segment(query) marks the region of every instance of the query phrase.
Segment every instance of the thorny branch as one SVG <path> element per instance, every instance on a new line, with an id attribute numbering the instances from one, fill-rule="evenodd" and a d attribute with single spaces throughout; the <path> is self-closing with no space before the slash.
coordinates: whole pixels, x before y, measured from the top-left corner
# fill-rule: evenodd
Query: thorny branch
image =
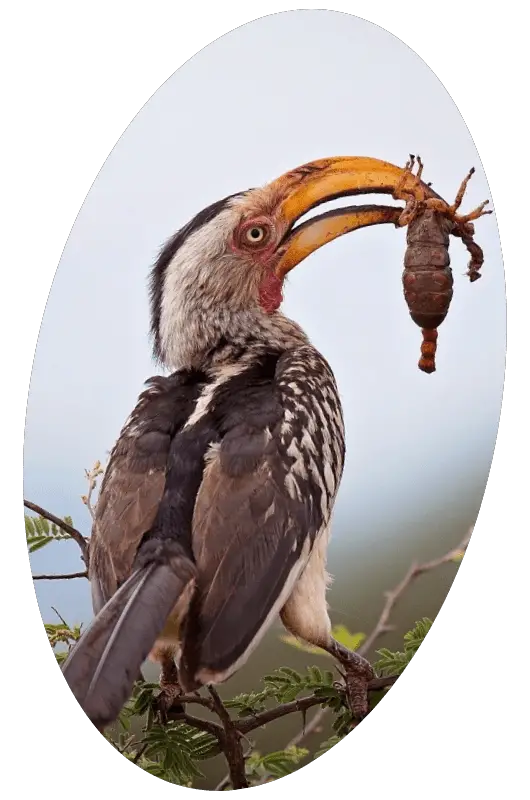
<path id="1" fill-rule="evenodd" d="M 229 767 L 229 771 L 215 789 L 222 790 L 231 785 L 235 789 L 247 788 L 249 784 L 246 775 L 245 762 L 248 755 L 243 752 L 241 739 L 254 730 L 292 713 L 306 713 L 310 708 L 321 706 L 298 734 L 285 747 L 297 746 L 320 726 L 328 710 L 326 706 L 322 707 L 322 697 L 312 695 L 292 701 L 241 719 L 233 720 L 214 687 L 209 687 L 209 698 L 195 692 L 178 697 L 179 708 L 187 704 L 197 704 L 218 715 L 221 724 L 194 716 L 182 711 L 167 712 L 168 719 L 182 722 L 213 735 L 218 741 Z M 384 606 L 374 627 L 357 651 L 362 655 L 368 653 L 380 637 L 394 628 L 388 623 L 394 607 L 413 581 L 418 577 L 456 559 L 466 551 L 472 533 L 473 526 L 459 546 L 440 557 L 423 563 L 413 563 L 403 578 L 394 589 L 386 592 Z M 88 540 L 76 529 L 47 510 L 29 501 L 24 500 L 25 507 L 44 517 L 59 527 L 79 544 L 85 564 L 88 559 Z M 377 691 L 395 684 L 397 675 L 373 679 L 368 686 L 368 691 Z M 34 575 L 33 580 L 55 580 L 88 577 L 87 571 L 77 573 L 52 575 Z M 90 496 L 100 467 L 98 462 L 92 471 L 86 471 L 89 482 L 89 493 L 83 500 L 91 512 Z M 140 747 L 133 762 L 138 763 L 145 749 Z M 259 783 L 267 782 L 267 774 Z"/>
<path id="2" fill-rule="evenodd" d="M 167 713 L 168 720 L 185 722 L 189 725 L 201 730 L 209 733 L 214 736 L 219 740 L 221 747 L 223 743 L 223 729 L 219 724 L 212 721 L 193 716 L 185 712 L 172 713 L 170 709 Z"/>
<path id="3" fill-rule="evenodd" d="M 394 589 L 385 593 L 385 603 L 381 613 L 372 631 L 358 649 L 359 654 L 364 655 L 371 649 L 376 641 L 384 634 L 394 629 L 388 622 L 397 602 L 415 579 L 426 573 L 436 569 L 444 564 L 452 562 L 466 550 L 473 530 L 472 526 L 459 546 L 451 550 L 441 557 L 420 564 L 416 563 L 412 564 L 404 577 Z"/>
<path id="4" fill-rule="evenodd" d="M 289 714 L 297 712 L 302 712 L 316 705 L 322 704 L 323 700 L 322 697 L 314 695 L 308 697 L 295 700 L 275 707 L 256 714 L 250 717 L 244 718 L 234 723 L 238 730 L 243 733 L 247 733 L 270 722 Z M 377 691 L 392 685 L 397 681 L 397 676 L 389 676 L 375 679 L 368 684 L 368 692 Z"/>
<path id="5" fill-rule="evenodd" d="M 467 549 L 473 530 L 473 525 L 460 544 L 439 558 L 419 564 L 413 563 L 402 580 L 397 585 L 394 589 L 385 593 L 385 602 L 380 615 L 373 629 L 358 649 L 359 655 L 366 655 L 372 648 L 378 639 L 393 628 L 389 623 L 389 619 L 397 602 L 416 578 L 445 564 L 453 561 Z M 316 711 L 312 718 L 303 727 L 287 744 L 286 748 L 298 746 L 320 727 L 329 709 L 324 706 Z M 369 688 L 374 688 L 374 680 Z"/>
<path id="6" fill-rule="evenodd" d="M 474 529 L 470 529 L 458 547 L 454 548 L 444 555 L 422 564 L 412 564 L 405 576 L 394 589 L 385 593 L 386 601 L 379 617 L 372 631 L 356 651 L 362 655 L 366 654 L 379 638 L 393 629 L 388 621 L 398 601 L 416 578 L 454 560 L 461 553 L 466 551 Z M 245 734 L 283 717 L 297 712 L 305 714 L 309 709 L 322 704 L 322 698 L 313 696 L 286 703 L 237 721 L 235 725 L 240 732 Z M 319 729 L 329 710 L 327 706 L 318 710 L 307 725 L 292 738 L 287 747 L 297 747 Z M 399 676 L 393 676 L 386 678 L 377 678 L 370 682 L 369 691 L 375 691 L 389 687 L 398 680 Z M 230 783 L 230 778 L 227 774 L 214 791 L 223 791 Z"/>

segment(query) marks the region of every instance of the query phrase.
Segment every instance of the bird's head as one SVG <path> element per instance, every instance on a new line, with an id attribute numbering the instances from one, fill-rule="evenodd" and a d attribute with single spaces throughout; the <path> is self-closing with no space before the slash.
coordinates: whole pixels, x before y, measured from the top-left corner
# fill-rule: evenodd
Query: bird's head
<path id="1" fill-rule="evenodd" d="M 272 333 L 274 320 L 284 319 L 277 313 L 283 298 L 283 283 L 288 272 L 318 248 L 338 237 L 360 227 L 387 222 L 396 223 L 401 208 L 392 206 L 356 206 L 331 210 L 302 222 L 302 217 L 320 204 L 342 197 L 365 193 L 393 193 L 398 184 L 403 185 L 403 169 L 383 161 L 358 157 L 324 159 L 306 164 L 283 175 L 266 186 L 232 195 L 204 209 L 170 239 L 162 250 L 151 272 L 151 319 L 155 354 L 161 362 L 172 368 L 198 365 L 206 352 L 210 351 L 220 340 L 243 341 L 246 335 L 259 333 L 264 339 Z M 412 175 L 404 175 L 412 193 L 417 187 L 418 179 Z"/>

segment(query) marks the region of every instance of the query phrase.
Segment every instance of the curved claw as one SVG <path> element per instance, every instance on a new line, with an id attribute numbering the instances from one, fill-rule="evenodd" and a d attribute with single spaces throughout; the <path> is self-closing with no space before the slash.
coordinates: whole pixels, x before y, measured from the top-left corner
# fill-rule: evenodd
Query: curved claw
<path id="1" fill-rule="evenodd" d="M 154 701 L 153 706 L 153 710 L 160 720 L 161 724 L 166 724 L 168 720 L 168 716 L 169 712 L 180 713 L 184 712 L 184 707 L 177 702 L 179 697 L 183 694 L 182 690 L 179 685 L 165 685 Z"/>

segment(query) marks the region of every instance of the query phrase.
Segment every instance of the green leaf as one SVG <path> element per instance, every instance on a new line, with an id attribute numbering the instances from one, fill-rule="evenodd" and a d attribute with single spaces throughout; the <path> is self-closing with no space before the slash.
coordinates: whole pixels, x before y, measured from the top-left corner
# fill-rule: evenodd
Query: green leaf
<path id="1" fill-rule="evenodd" d="M 332 686 L 334 681 L 334 677 L 332 672 L 327 670 L 323 673 L 323 683 L 328 686 Z"/>
<path id="2" fill-rule="evenodd" d="M 297 684 L 302 684 L 302 679 L 301 675 L 294 670 L 288 667 L 281 667 L 279 671 L 283 674 L 287 676 L 293 682 Z"/>
<path id="3" fill-rule="evenodd" d="M 260 692 L 252 692 L 248 694 L 240 694 L 229 700 L 224 700 L 224 705 L 228 708 L 233 708 L 237 710 L 240 717 L 256 714 L 265 709 L 265 702 L 271 693 L 269 688 Z"/>
<path id="4" fill-rule="evenodd" d="M 330 749 L 334 746 L 340 741 L 341 741 L 341 737 L 334 735 L 322 743 L 317 751 L 313 757 L 315 759 L 326 753 Z"/>
<path id="5" fill-rule="evenodd" d="M 338 624 L 332 628 L 332 636 L 340 643 L 349 649 L 355 651 L 367 636 L 363 633 L 351 633 L 346 626 L 342 624 Z M 325 650 L 305 643 L 293 636 L 289 635 L 281 635 L 280 640 L 297 649 L 310 654 L 321 655 L 327 657 L 332 657 Z"/>
<path id="6" fill-rule="evenodd" d="M 124 731 L 129 731 L 131 723 L 130 721 L 130 717 L 124 708 L 120 713 L 118 717 L 118 721 L 120 725 Z"/>
<path id="7" fill-rule="evenodd" d="M 32 519 L 29 515 L 25 515 L 24 518 L 25 524 L 26 538 L 32 537 L 36 534 L 36 530 Z"/>
<path id="8" fill-rule="evenodd" d="M 320 686 L 323 682 L 323 676 L 321 671 L 315 666 L 310 666 L 307 670 L 309 678 L 308 685 L 315 685 Z"/>
<path id="9" fill-rule="evenodd" d="M 43 536 L 37 536 L 27 539 L 27 544 L 29 553 L 33 553 L 52 542 L 54 540 L 50 537 L 45 535 Z"/>
<path id="10" fill-rule="evenodd" d="M 350 650 L 355 651 L 366 638 L 365 634 L 360 632 L 352 633 L 343 625 L 338 625 L 333 627 L 332 634 L 335 639 Z"/>
<path id="11" fill-rule="evenodd" d="M 281 702 L 285 703 L 290 702 L 296 699 L 303 689 L 305 687 L 298 685 L 294 685 L 296 686 L 291 686 L 281 693 Z"/>
<path id="12" fill-rule="evenodd" d="M 261 757 L 257 752 L 253 753 L 246 762 L 247 774 L 251 776 L 262 777 L 269 774 L 276 778 L 280 778 L 292 772 L 301 760 L 307 756 L 309 751 L 303 748 L 299 748 L 294 746 L 285 750 L 273 752 Z"/>
<path id="13" fill-rule="evenodd" d="M 144 716 L 153 705 L 155 698 L 155 692 L 160 692 L 160 685 L 139 680 L 134 688 L 132 697 L 126 705 L 125 710 L 128 716 Z"/>
<path id="14" fill-rule="evenodd" d="M 418 649 L 433 624 L 429 618 L 424 618 L 417 622 L 413 630 L 406 633 L 404 637 L 404 644 L 405 652 L 410 654 L 409 660 Z"/>
<path id="15" fill-rule="evenodd" d="M 385 648 L 383 648 L 376 653 L 381 657 L 374 665 L 374 667 L 382 676 L 391 675 L 397 675 L 401 674 L 409 662 L 406 654 L 401 652 L 393 652 Z"/>
<path id="16" fill-rule="evenodd" d="M 350 732 L 353 722 L 353 718 L 350 711 L 343 706 L 337 714 L 332 724 L 332 728 L 338 737 L 342 738 Z"/>
<path id="17" fill-rule="evenodd" d="M 26 540 L 29 553 L 33 553 L 45 546 L 51 542 L 61 540 L 70 539 L 71 537 L 54 523 L 50 523 L 47 519 L 41 516 L 36 516 L 24 515 L 25 522 Z M 65 517 L 64 521 L 72 525 L 71 517 Z"/>
<path id="18" fill-rule="evenodd" d="M 322 699 L 333 698 L 339 697 L 338 693 L 336 689 L 330 686 L 331 687 L 317 687 L 314 692 L 315 696 L 324 698 Z"/>
<path id="19" fill-rule="evenodd" d="M 154 724 L 145 733 L 143 743 L 146 747 L 144 753 L 147 759 L 160 765 L 160 769 L 155 770 L 151 763 L 149 771 L 158 772 L 158 777 L 185 785 L 192 785 L 193 779 L 204 777 L 193 759 L 199 756 L 206 757 L 206 753 L 212 750 L 217 743 L 214 737 L 197 732 L 195 728 L 181 723 L 170 723 L 166 725 Z"/>
<path id="20" fill-rule="evenodd" d="M 68 655 L 68 652 L 63 651 L 61 652 L 56 652 L 55 655 L 58 664 L 61 666 L 66 659 Z"/>

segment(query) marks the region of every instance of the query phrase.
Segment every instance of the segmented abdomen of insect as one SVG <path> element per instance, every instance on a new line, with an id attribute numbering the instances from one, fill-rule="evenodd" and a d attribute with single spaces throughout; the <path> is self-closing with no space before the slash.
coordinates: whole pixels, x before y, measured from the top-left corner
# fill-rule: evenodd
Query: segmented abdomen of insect
<path id="1" fill-rule="evenodd" d="M 427 209 L 410 222 L 407 231 L 407 247 L 404 260 L 403 285 L 405 298 L 412 319 L 423 330 L 424 340 L 419 367 L 426 372 L 435 371 L 436 330 L 447 315 L 453 294 L 453 279 L 449 254 L 449 237 L 453 224 L 448 218 L 437 212 Z"/>

